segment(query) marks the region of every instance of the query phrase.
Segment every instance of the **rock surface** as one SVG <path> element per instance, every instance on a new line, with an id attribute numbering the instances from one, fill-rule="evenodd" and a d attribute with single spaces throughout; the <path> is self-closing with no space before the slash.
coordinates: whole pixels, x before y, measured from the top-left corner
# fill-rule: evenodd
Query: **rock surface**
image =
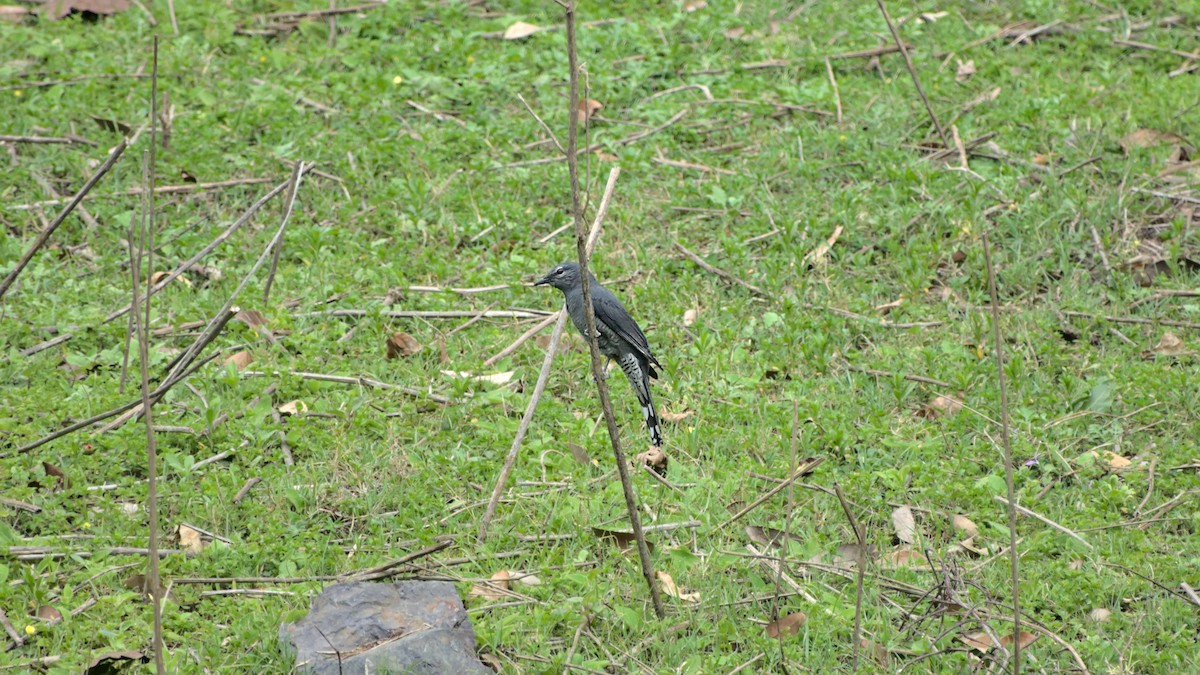
<path id="1" fill-rule="evenodd" d="M 439 581 L 402 581 L 393 583 L 351 582 L 329 585 L 314 600 L 308 616 L 293 624 L 283 624 L 280 628 L 280 643 L 288 653 L 296 655 L 296 671 L 324 675 L 343 673 L 400 673 L 416 675 L 454 673 L 487 675 L 493 672 L 477 659 L 474 630 L 453 584 Z"/>

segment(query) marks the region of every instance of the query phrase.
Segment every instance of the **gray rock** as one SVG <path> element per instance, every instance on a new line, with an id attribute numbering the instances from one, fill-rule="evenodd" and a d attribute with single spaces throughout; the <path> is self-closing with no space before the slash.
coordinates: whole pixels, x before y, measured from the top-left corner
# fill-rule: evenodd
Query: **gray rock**
<path id="1" fill-rule="evenodd" d="M 482 664 L 476 656 L 475 635 L 462 602 L 452 583 L 437 581 L 402 581 L 393 583 L 351 582 L 329 585 L 314 600 L 308 616 L 294 624 L 283 624 L 280 629 L 280 642 L 287 654 L 295 654 L 297 671 L 322 675 L 392 673 L 417 675 L 451 673 L 489 675 L 493 672 Z"/>

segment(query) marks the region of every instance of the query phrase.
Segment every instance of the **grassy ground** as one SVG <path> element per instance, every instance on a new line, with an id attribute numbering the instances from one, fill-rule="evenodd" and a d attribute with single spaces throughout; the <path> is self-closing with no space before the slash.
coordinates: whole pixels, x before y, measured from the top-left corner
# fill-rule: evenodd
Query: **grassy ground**
<path id="1" fill-rule="evenodd" d="M 559 296 L 523 284 L 575 251 L 570 232 L 538 241 L 570 220 L 565 164 L 505 165 L 556 156 L 519 95 L 566 141 L 566 37 L 560 29 L 509 42 L 487 36 L 518 21 L 557 27 L 562 11 L 552 2 L 400 2 L 339 18 L 302 21 L 286 34 L 261 35 L 261 13 L 327 7 L 323 2 L 177 3 L 179 35 L 173 35 L 164 2 L 149 3 L 158 29 L 136 8 L 107 20 L 0 25 L 0 78 L 0 134 L 84 135 L 99 146 L 15 144 L 0 175 L 0 270 L 9 271 L 43 224 L 43 213 L 19 206 L 74 191 L 119 138 L 92 117 L 138 128 L 148 117 L 150 36 L 163 35 L 160 85 L 174 111 L 169 143 L 157 153 L 160 185 L 264 177 L 265 183 L 160 197 L 157 270 L 167 270 L 200 249 L 301 160 L 318 162 L 301 187 L 270 301 L 263 305 L 261 272 L 238 301 L 263 313 L 278 347 L 237 321 L 209 349 L 250 350 L 253 370 L 359 375 L 448 395 L 456 404 L 293 376 L 249 377 L 214 362 L 156 407 L 156 422 L 196 431 L 159 434 L 162 533 L 169 547 L 181 522 L 228 538 L 196 555 L 164 558 L 165 578 L 335 575 L 387 561 L 452 534 L 457 540 L 413 573 L 452 575 L 462 592 L 501 569 L 534 572 L 543 584 L 513 587 L 527 602 L 487 610 L 481 597 L 469 600 L 480 645 L 510 672 L 561 672 L 566 660 L 591 671 L 726 672 L 757 657 L 747 671 L 850 672 L 856 586 L 839 563 L 854 535 L 830 487 L 840 484 L 875 547 L 862 595 L 863 671 L 963 672 L 980 657 L 959 639 L 988 625 L 1009 631 L 1007 541 L 999 400 L 981 235 L 990 234 L 997 269 L 1020 503 L 1085 538 L 1087 545 L 1030 517 L 1020 519 L 1021 607 L 1041 625 L 1025 663 L 1052 673 L 1078 667 L 1069 645 L 1093 673 L 1196 672 L 1197 609 L 1179 585 L 1198 586 L 1195 330 L 1156 321 L 1200 322 L 1200 303 L 1165 291 L 1196 288 L 1197 230 L 1191 204 L 1135 191 L 1187 188 L 1187 131 L 1200 123 L 1195 72 L 1172 77 L 1179 55 L 1113 44 L 1122 38 L 1188 53 L 1196 47 L 1197 4 L 1131 2 L 1112 12 L 1093 2 L 950 3 L 946 10 L 891 6 L 933 109 L 966 143 L 991 133 L 962 171 L 957 151 L 939 163 L 921 145 L 939 141 L 899 54 L 831 61 L 835 91 L 823 57 L 891 44 L 875 3 L 710 3 L 692 12 L 675 3 L 582 2 L 581 21 L 616 20 L 580 30 L 579 49 L 599 111 L 586 172 L 595 199 L 611 166 L 623 169 L 594 264 L 642 324 L 667 373 L 654 390 L 661 408 L 690 416 L 665 426 L 672 490 L 639 473 L 635 480 L 647 524 L 699 520 L 700 527 L 653 535 L 656 564 L 700 600 L 668 599 L 669 617 L 655 619 L 636 564 L 590 528 L 622 529 L 625 514 L 583 349 L 558 358 L 487 543 L 473 536 L 544 357 L 532 341 L 489 369 L 482 364 L 533 324 L 488 319 L 448 336 L 464 319 L 394 319 L 381 310 L 556 309 Z M 67 554 L 33 561 L 0 558 L 0 604 L 25 644 L 0 656 L 0 668 L 59 655 L 52 672 L 77 672 L 102 652 L 149 649 L 151 610 L 125 582 L 144 565 L 108 548 L 146 545 L 144 427 L 76 433 L 22 454 L 18 446 L 133 398 L 119 389 L 125 321 L 101 322 L 130 296 L 124 233 L 139 204 L 129 196 L 85 202 L 98 228 L 72 215 L 2 301 L 0 429 L 3 495 L 40 510 L 0 504 L 0 541 Z M 291 592 L 267 597 L 202 595 L 218 586 L 172 584 L 164 621 L 171 672 L 287 672 L 276 636 L 279 623 L 302 615 L 322 582 L 239 585 Z M 179 325 L 212 317 L 269 241 L 283 205 L 279 199 L 204 260 L 221 279 L 190 273 L 155 298 L 154 323 L 178 328 L 149 345 L 155 371 L 195 338 Z M 790 530 L 789 572 L 809 599 L 784 584 L 779 613 L 805 612 L 808 622 L 781 642 L 766 635 L 777 580 L 748 556 L 746 525 Z M 794 404 L 802 421 L 797 454 L 825 459 L 789 503 L 786 490 L 728 528 L 718 526 L 788 473 Z M 909 504 L 935 573 L 897 554 L 891 512 Z M 108 196 L 140 185 L 145 133 L 93 193 Z M 613 378 L 615 407 L 630 454 L 644 450 L 645 431 L 629 388 Z M 676 241 L 775 297 L 763 300 L 700 269 L 673 247 Z M 285 465 L 272 408 L 299 399 L 309 412 L 282 421 L 295 465 Z M 425 346 L 411 358 L 386 359 L 384 339 L 402 330 Z M 453 380 L 439 371 L 514 372 L 517 386 Z M 977 523 L 979 556 L 962 550 L 953 514 Z M 475 295 L 388 290 L 497 284 L 509 289 Z M 75 337 L 29 357 L 19 352 L 56 335 L 48 326 Z M 300 317 L 329 308 L 366 308 L 364 318 Z M 939 394 L 963 400 L 965 409 L 930 407 Z M 35 617 L 44 604 L 68 616 L 58 624 Z M 1129 325 L 1067 312 L 1145 319 Z M 584 446 L 592 464 L 575 461 L 567 443 Z M 1154 349 L 1169 331 L 1184 345 Z M 247 479 L 262 479 L 236 504 Z M 564 535 L 535 544 L 521 536 Z M 1029 41 L 1020 32 L 1051 24 Z"/>

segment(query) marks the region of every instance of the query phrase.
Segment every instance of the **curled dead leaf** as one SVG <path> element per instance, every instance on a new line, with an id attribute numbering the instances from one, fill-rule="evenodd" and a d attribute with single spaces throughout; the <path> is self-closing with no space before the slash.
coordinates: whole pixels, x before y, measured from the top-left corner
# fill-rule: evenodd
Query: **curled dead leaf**
<path id="1" fill-rule="evenodd" d="M 248 309 L 244 309 L 239 311 L 235 314 L 234 319 L 241 321 L 250 327 L 256 329 L 266 325 L 267 321 L 263 313 L 257 310 Z"/>
<path id="2" fill-rule="evenodd" d="M 837 558 L 834 564 L 846 568 L 851 568 L 857 565 L 860 551 L 860 547 L 857 544 L 851 543 L 839 545 L 837 552 Z M 868 545 L 864 554 L 864 560 L 873 560 L 877 553 L 876 548 L 872 545 Z"/>
<path id="3" fill-rule="evenodd" d="M 685 311 L 683 315 L 683 326 L 688 327 L 694 324 L 698 318 L 698 310 L 693 308 Z"/>
<path id="4" fill-rule="evenodd" d="M 962 83 L 968 80 L 976 74 L 976 67 L 973 59 L 970 59 L 965 62 L 961 61 L 957 61 L 956 82 Z"/>
<path id="5" fill-rule="evenodd" d="M 955 514 L 952 519 L 952 527 L 957 531 L 961 533 L 968 538 L 975 537 L 978 533 L 978 527 L 972 520 L 961 514 Z"/>
<path id="6" fill-rule="evenodd" d="M 537 586 L 542 585 L 542 582 L 538 576 L 517 571 L 510 571 L 510 580 L 515 583 L 526 586 Z"/>
<path id="7" fill-rule="evenodd" d="M 677 598 L 686 603 L 699 603 L 701 598 L 700 593 L 696 592 L 689 592 L 678 587 L 672 577 L 666 572 L 662 571 L 658 571 L 656 575 L 660 583 L 663 592 L 672 597 Z"/>
<path id="8" fill-rule="evenodd" d="M 1158 343 L 1152 348 L 1142 353 L 1143 357 L 1148 358 L 1152 358 L 1156 356 L 1171 357 L 1176 357 L 1188 355 L 1192 353 L 1181 339 L 1173 333 L 1169 332 L 1164 332 Z"/>
<path id="9" fill-rule="evenodd" d="M 968 646 L 981 652 L 987 652 L 996 646 L 990 635 L 982 631 L 961 635 L 957 638 Z M 1037 640 L 1038 635 L 1022 630 L 1019 635 L 1019 646 L 1022 650 Z M 999 636 L 999 642 L 1006 647 L 1012 644 L 1014 638 L 1010 632 Z"/>
<path id="10" fill-rule="evenodd" d="M 181 524 L 176 528 L 180 546 L 183 550 L 194 553 L 199 553 L 204 549 L 205 545 L 200 532 L 192 528 L 185 524 Z"/>
<path id="11" fill-rule="evenodd" d="M 153 274 L 151 278 L 151 284 L 156 285 L 165 278 L 169 276 L 169 273 L 164 271 L 158 271 Z M 183 276 L 178 276 L 173 279 L 178 281 L 191 288 L 192 284 L 191 281 L 187 278 Z"/>
<path id="12" fill-rule="evenodd" d="M 628 554 L 631 550 L 637 546 L 635 537 L 632 533 L 593 527 L 591 532 L 599 539 L 604 539 L 613 541 L 617 546 L 621 553 Z M 652 553 L 655 549 L 653 542 L 647 540 L 647 546 Z"/>
<path id="13" fill-rule="evenodd" d="M 248 351 L 240 351 L 230 356 L 224 361 L 224 365 L 233 364 L 237 371 L 243 371 L 253 360 L 252 354 Z"/>
<path id="14" fill-rule="evenodd" d="M 707 0 L 684 0 L 683 8 L 686 12 L 691 13 L 707 7 Z"/>
<path id="15" fill-rule="evenodd" d="M 386 341 L 387 358 L 392 359 L 411 356 L 422 350 L 423 346 L 410 335 L 404 332 L 395 332 Z"/>
<path id="16" fill-rule="evenodd" d="M 586 99 L 578 102 L 577 107 L 576 116 L 579 123 L 586 124 L 590 121 L 596 112 L 604 108 L 602 103 L 593 99 Z"/>
<path id="17" fill-rule="evenodd" d="M 586 466 L 591 464 L 591 461 L 585 448 L 582 446 L 572 442 L 568 442 L 568 447 L 573 458 L 578 462 Z"/>
<path id="18" fill-rule="evenodd" d="M 920 551 L 914 550 L 911 546 L 905 545 L 900 545 L 881 558 L 881 565 L 888 569 L 897 569 L 930 570 L 928 562 Z"/>
<path id="19" fill-rule="evenodd" d="M 516 40 L 528 37 L 545 29 L 532 24 L 521 21 L 517 21 L 509 26 L 504 32 L 503 37 L 506 40 Z"/>
<path id="20" fill-rule="evenodd" d="M 147 663 L 150 659 L 140 651 L 120 651 L 102 654 L 94 658 L 84 671 L 84 675 L 97 675 L 118 672 L 125 669 L 129 663 Z"/>
<path id="21" fill-rule="evenodd" d="M 510 589 L 510 581 L 513 575 L 509 570 L 501 570 L 492 575 L 488 583 L 474 584 L 468 594 L 471 597 L 480 597 L 490 601 L 499 600 L 510 596 L 510 594 L 503 592 Z"/>
<path id="22" fill-rule="evenodd" d="M 963 408 L 963 404 L 961 400 L 943 395 L 938 395 L 917 411 L 917 416 L 926 419 L 936 419 L 943 416 L 947 417 L 952 416 L 958 412 Z"/>
<path id="23" fill-rule="evenodd" d="M 1135 149 L 1153 147 L 1164 144 L 1186 144 L 1186 140 L 1180 136 L 1173 133 L 1146 128 L 1140 128 L 1122 137 L 1119 144 L 1127 155 Z"/>
<path id="24" fill-rule="evenodd" d="M 1111 619 L 1112 612 L 1105 608 L 1094 608 L 1089 614 L 1089 619 L 1096 623 L 1105 623 Z"/>
<path id="25" fill-rule="evenodd" d="M 50 605 L 43 605 L 38 608 L 37 613 L 38 618 L 51 624 L 57 623 L 63 619 L 63 616 L 59 610 Z"/>
<path id="26" fill-rule="evenodd" d="M 805 624 L 807 617 L 803 612 L 797 612 L 783 616 L 776 620 L 768 623 L 765 629 L 769 638 L 778 639 L 798 633 L 801 627 Z"/>
<path id="27" fill-rule="evenodd" d="M 298 399 L 286 403 L 280 406 L 278 410 L 281 415 L 290 416 L 302 415 L 308 411 L 308 405 L 303 401 Z"/>
<path id="28" fill-rule="evenodd" d="M 891 515 L 891 518 L 897 539 L 901 542 L 908 544 L 914 543 L 916 531 L 915 517 L 910 507 L 905 505 L 894 509 Z"/>
<path id="29" fill-rule="evenodd" d="M 685 410 L 681 412 L 673 412 L 661 407 L 659 412 L 661 420 L 671 423 L 678 423 L 694 415 L 694 411 L 689 410 Z"/>
<path id="30" fill-rule="evenodd" d="M 645 465 L 660 476 L 665 477 L 668 470 L 668 458 L 659 447 L 653 447 L 645 452 L 638 454 L 635 459 L 635 465 Z"/>

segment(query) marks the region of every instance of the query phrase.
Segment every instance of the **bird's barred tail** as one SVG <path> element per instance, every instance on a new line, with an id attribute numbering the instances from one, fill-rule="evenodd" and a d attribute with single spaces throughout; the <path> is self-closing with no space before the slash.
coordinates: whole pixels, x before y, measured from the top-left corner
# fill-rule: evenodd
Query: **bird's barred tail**
<path id="1" fill-rule="evenodd" d="M 663 443 L 660 421 L 650 392 L 648 367 L 644 367 L 633 354 L 627 354 L 622 357 L 620 364 L 634 390 L 635 394 L 642 409 L 653 446 L 661 447 Z"/>

